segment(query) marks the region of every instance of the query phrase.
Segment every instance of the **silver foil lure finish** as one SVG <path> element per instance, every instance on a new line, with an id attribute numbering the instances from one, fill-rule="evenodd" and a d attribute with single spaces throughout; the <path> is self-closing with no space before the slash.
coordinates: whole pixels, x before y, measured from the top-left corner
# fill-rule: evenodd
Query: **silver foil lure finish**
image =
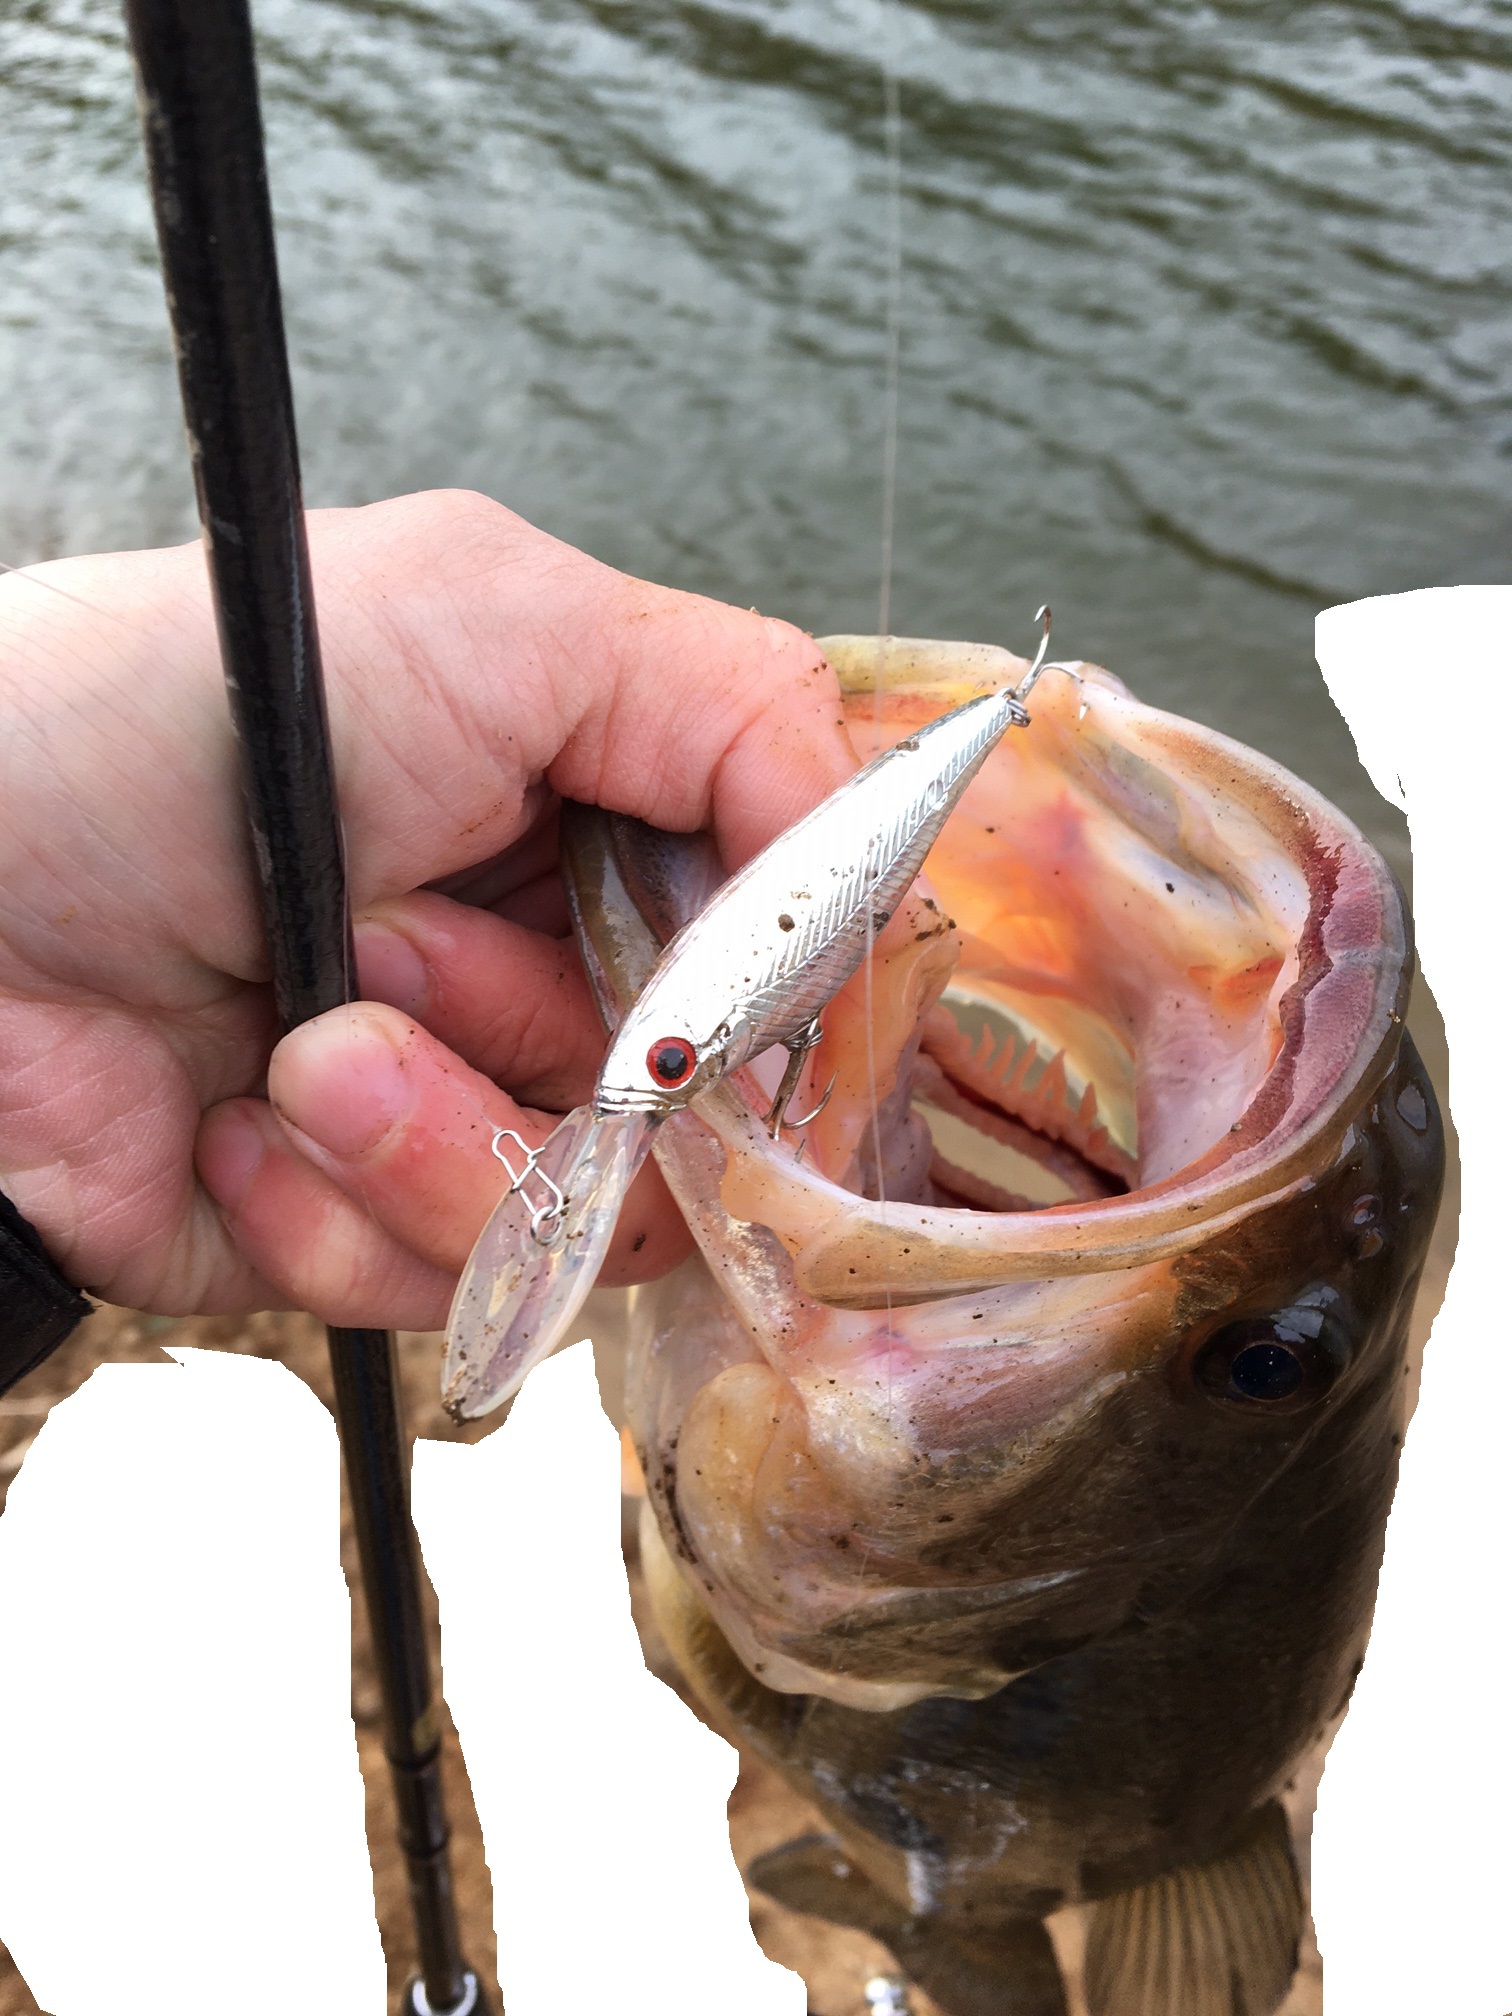
<path id="1" fill-rule="evenodd" d="M 817 1014 L 856 970 L 913 881 L 961 795 L 1007 728 L 1029 723 L 1023 701 L 1045 665 L 1050 611 L 1044 608 L 1039 652 L 1023 682 L 974 697 L 884 752 L 731 877 L 669 945 L 612 1039 L 591 1100 L 568 1115 L 538 1150 L 500 1129 L 493 1146 L 511 1180 L 463 1270 L 451 1309 L 443 1398 L 455 1419 L 478 1418 L 510 1398 L 533 1366 L 556 1347 L 597 1277 L 626 1191 L 649 1150 L 657 1123 L 774 1045 L 787 1047 L 795 1067 L 814 1041 Z M 790 1067 L 771 1118 L 778 1128 L 797 1069 Z M 523 1153 L 522 1167 L 499 1149 L 506 1137 Z"/>

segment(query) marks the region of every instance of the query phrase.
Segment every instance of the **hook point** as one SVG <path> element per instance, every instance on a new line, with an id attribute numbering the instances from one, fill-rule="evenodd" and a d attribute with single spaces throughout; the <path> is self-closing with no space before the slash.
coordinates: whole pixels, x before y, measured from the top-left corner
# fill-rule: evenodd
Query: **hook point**
<path id="1" fill-rule="evenodd" d="M 1041 626 L 1041 636 L 1034 659 L 1025 677 L 1013 691 L 1013 698 L 1021 704 L 1032 690 L 1044 667 L 1050 641 L 1052 614 L 1050 604 L 1044 603 L 1036 610 L 1036 620 Z"/>

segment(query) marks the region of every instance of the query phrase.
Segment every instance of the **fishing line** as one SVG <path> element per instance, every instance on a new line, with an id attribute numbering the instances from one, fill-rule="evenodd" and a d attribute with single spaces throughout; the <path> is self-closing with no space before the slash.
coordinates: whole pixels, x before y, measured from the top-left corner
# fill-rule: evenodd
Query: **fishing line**
<path id="1" fill-rule="evenodd" d="M 873 696 L 874 739 L 880 747 L 884 679 L 890 633 L 895 538 L 902 309 L 901 103 L 896 44 L 896 0 L 881 0 L 881 58 L 884 172 L 884 363 L 881 522 L 877 657 Z M 875 915 L 868 907 L 863 975 L 863 1012 L 870 1125 L 879 1218 L 885 1228 L 886 1193 L 876 1069 L 875 1023 Z M 893 1412 L 891 1345 L 886 1352 L 888 1414 Z M 890 1289 L 886 1292 L 885 1318 L 890 1336 L 892 1306 Z"/>
<path id="2" fill-rule="evenodd" d="M 882 0 L 882 69 L 884 166 L 884 364 L 880 574 L 878 603 L 877 664 L 873 685 L 874 738 L 880 745 L 884 678 L 890 628 L 895 536 L 902 293 L 901 171 L 901 103 L 895 56 L 895 0 Z M 879 1204 L 886 1206 L 875 1063 L 873 958 L 875 942 L 874 914 L 867 912 L 864 976 L 864 1017 L 870 1122 Z"/>
<path id="3" fill-rule="evenodd" d="M 884 31 L 882 65 L 884 165 L 884 374 L 881 546 L 878 628 L 880 644 L 890 633 L 896 506 L 902 302 L 902 203 L 901 170 L 902 131 L 900 89 L 895 57 L 895 0 L 883 0 Z M 880 716 L 880 665 L 876 705 Z"/>

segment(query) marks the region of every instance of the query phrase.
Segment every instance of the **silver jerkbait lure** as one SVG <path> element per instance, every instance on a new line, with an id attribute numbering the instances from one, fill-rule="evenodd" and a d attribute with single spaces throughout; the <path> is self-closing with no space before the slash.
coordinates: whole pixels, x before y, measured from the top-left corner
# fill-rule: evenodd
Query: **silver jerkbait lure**
<path id="1" fill-rule="evenodd" d="M 1037 613 L 1043 630 L 1035 661 L 1020 684 L 973 698 L 884 752 L 731 877 L 669 945 L 613 1036 L 591 1101 L 570 1113 L 541 1147 L 532 1150 L 511 1130 L 497 1130 L 492 1148 L 512 1179 L 470 1254 L 451 1307 L 443 1382 L 444 1404 L 457 1420 L 480 1417 L 510 1399 L 530 1370 L 556 1347 L 595 1282 L 627 1189 L 646 1157 L 658 1123 L 751 1059 L 776 1046 L 788 1048 L 789 1064 L 768 1121 L 778 1131 L 805 1055 L 818 1039 L 817 1014 L 854 972 L 908 889 L 956 803 L 1006 729 L 1029 723 L 1023 703 L 1045 666 L 1051 615 L 1047 606 Z M 523 1158 L 518 1170 L 501 1148 L 507 1139 Z"/>

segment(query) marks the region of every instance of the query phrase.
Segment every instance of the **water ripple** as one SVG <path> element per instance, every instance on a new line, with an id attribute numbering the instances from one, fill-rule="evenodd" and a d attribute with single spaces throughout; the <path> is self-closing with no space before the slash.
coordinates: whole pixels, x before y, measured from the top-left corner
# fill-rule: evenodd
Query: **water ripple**
<path id="1" fill-rule="evenodd" d="M 357 500 L 434 482 L 472 482 L 620 564 L 842 629 L 875 609 L 886 271 L 880 58 L 890 31 L 902 95 L 904 270 L 896 621 L 918 630 L 1022 639 L 1026 613 L 1047 595 L 1063 613 L 1065 647 L 1109 658 L 1136 686 L 1257 742 L 1310 774 L 1400 850 L 1310 669 L 1309 619 L 1320 602 L 1442 579 L 1496 578 L 1512 528 L 1512 280 L 1512 10 L 1501 0 L 1319 0 L 752 0 L 254 0 L 308 486 L 314 499 Z M 192 518 L 125 58 L 115 0 L 13 0 L 0 7 L 0 99 L 12 168 L 0 193 L 1 558 L 182 535 Z"/>

